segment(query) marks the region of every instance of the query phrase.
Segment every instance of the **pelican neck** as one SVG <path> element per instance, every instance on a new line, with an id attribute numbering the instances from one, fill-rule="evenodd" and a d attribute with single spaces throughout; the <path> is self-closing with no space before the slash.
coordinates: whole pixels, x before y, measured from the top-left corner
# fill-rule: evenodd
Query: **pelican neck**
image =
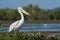
<path id="1" fill-rule="evenodd" d="M 21 16 L 21 20 L 24 20 L 24 17 L 22 12 L 19 12 L 19 13 Z"/>

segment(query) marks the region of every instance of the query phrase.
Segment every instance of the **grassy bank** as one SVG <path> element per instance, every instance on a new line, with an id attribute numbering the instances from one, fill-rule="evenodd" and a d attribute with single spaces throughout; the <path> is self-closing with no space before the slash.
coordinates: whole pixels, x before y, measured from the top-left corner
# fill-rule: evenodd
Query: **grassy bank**
<path id="1" fill-rule="evenodd" d="M 25 21 L 25 23 L 60 23 L 60 20 L 35 20 L 33 21 Z M 2 23 L 12 23 L 16 21 L 13 20 L 2 20 Z"/>
<path id="2" fill-rule="evenodd" d="M 38 33 L 0 33 L 0 40 L 46 40 L 47 37 L 45 35 L 41 35 L 40 32 Z M 59 37 L 60 39 L 60 36 L 56 36 Z M 56 40 L 56 39 L 55 38 L 55 40 Z"/>
<path id="3" fill-rule="evenodd" d="M 15 33 L 17 34 L 13 33 L 0 33 L 0 40 L 42 40 L 41 37 L 41 35 L 39 35 L 36 33 Z"/>

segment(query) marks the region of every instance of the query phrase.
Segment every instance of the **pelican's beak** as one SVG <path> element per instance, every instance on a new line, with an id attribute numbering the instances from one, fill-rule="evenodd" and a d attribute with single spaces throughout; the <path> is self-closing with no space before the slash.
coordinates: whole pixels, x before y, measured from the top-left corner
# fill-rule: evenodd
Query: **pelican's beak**
<path id="1" fill-rule="evenodd" d="M 23 13 L 30 16 L 30 14 L 24 10 L 22 10 Z"/>

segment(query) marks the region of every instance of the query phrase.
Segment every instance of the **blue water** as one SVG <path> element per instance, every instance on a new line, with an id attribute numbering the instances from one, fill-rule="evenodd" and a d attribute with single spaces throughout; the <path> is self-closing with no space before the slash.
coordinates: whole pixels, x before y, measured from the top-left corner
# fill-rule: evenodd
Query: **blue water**
<path id="1" fill-rule="evenodd" d="M 22 29 L 19 30 L 19 32 L 60 32 L 60 24 L 24 24 L 22 28 Z M 0 28 L 0 32 L 8 32 L 10 24 L 6 24 L 4 28 Z"/>

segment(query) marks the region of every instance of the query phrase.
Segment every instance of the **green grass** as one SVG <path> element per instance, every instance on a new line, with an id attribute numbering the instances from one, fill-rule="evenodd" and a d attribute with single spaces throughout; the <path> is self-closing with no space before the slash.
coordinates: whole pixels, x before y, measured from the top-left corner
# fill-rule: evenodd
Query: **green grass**
<path id="1" fill-rule="evenodd" d="M 0 40 L 45 40 L 47 38 L 45 36 L 40 34 L 41 33 L 0 33 Z M 60 38 L 60 36 L 56 36 L 59 38 Z"/>
<path id="2" fill-rule="evenodd" d="M 0 40 L 40 40 L 41 39 L 40 35 L 39 35 L 35 33 L 34 34 L 32 33 L 0 33 Z M 36 34 L 36 35 L 35 36 L 35 34 Z"/>

